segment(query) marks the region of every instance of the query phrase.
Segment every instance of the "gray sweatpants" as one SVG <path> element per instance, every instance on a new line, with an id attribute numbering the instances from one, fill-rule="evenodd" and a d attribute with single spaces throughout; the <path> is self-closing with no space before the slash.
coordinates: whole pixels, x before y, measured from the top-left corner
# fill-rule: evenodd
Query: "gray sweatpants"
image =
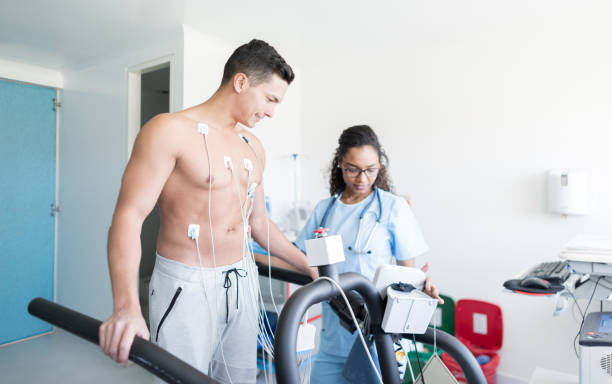
<path id="1" fill-rule="evenodd" d="M 255 383 L 257 374 L 256 361 L 258 307 L 257 302 L 258 276 L 254 262 L 248 257 L 234 264 L 215 268 L 199 268 L 186 265 L 163 257 L 158 254 L 151 280 L 149 290 L 150 329 L 152 341 L 191 365 L 218 380 L 225 383 Z"/>

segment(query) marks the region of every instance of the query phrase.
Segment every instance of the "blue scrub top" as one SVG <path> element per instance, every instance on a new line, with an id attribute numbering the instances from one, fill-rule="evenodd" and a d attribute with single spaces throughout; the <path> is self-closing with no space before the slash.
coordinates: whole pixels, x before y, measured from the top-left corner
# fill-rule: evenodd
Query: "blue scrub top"
<path id="1" fill-rule="evenodd" d="M 336 264 L 339 273 L 357 272 L 372 280 L 378 266 L 392 263 L 392 259 L 405 260 L 415 257 L 429 250 L 412 210 L 404 199 L 379 189 L 382 206 L 382 220 L 376 228 L 368 247 L 363 248 L 375 225 L 379 210 L 376 198 L 365 213 L 361 231 L 360 242 L 356 247 L 364 252 L 371 251 L 370 254 L 356 254 L 355 243 L 359 226 L 359 217 L 363 209 L 373 197 L 372 193 L 359 203 L 348 205 L 338 199 L 328 216 L 326 225 L 329 235 L 341 235 L 346 261 Z M 323 303 L 321 340 L 320 349 L 329 354 L 343 357 L 347 357 L 358 334 L 351 334 L 340 325 L 338 318 L 327 303 Z M 300 249 L 305 250 L 304 240 L 314 238 L 314 230 L 318 228 L 327 209 L 334 197 L 320 200 L 295 243 Z"/>

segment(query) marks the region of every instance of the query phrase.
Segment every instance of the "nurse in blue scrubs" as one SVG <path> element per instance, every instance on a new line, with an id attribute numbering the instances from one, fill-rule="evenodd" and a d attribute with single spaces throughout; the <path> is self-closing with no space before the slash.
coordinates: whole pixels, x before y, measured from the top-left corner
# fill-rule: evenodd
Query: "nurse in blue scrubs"
<path id="1" fill-rule="evenodd" d="M 357 272 L 372 280 L 378 266 L 391 263 L 394 258 L 398 265 L 414 267 L 416 257 L 429 250 L 412 210 L 404 199 L 392 193 L 386 167 L 388 160 L 374 132 L 368 125 L 352 126 L 343 131 L 331 165 L 330 190 L 331 197 L 320 201 L 296 241 L 298 248 L 305 249 L 304 240 L 313 238 L 313 231 L 320 227 L 329 228 L 328 235 L 341 235 L 345 254 L 345 261 L 337 264 L 338 273 Z M 327 303 L 322 303 L 322 326 L 319 351 L 316 358 L 311 376 L 311 383 L 348 383 L 341 373 L 348 355 L 357 337 L 357 332 L 351 334 L 340 325 L 338 318 Z M 439 299 L 438 293 L 428 277 L 424 290 L 429 295 Z"/>

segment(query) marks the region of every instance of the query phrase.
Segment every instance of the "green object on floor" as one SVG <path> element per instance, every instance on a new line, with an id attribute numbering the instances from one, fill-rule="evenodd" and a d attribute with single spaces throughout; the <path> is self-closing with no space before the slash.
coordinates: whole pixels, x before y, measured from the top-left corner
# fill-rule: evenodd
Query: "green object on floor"
<path id="1" fill-rule="evenodd" d="M 435 311 L 431 322 L 430 323 L 430 327 L 436 326 L 436 328 L 444 331 L 452 335 L 455 335 L 455 303 L 453 299 L 440 293 L 440 297 L 444 300 L 444 304 L 439 304 Z"/>

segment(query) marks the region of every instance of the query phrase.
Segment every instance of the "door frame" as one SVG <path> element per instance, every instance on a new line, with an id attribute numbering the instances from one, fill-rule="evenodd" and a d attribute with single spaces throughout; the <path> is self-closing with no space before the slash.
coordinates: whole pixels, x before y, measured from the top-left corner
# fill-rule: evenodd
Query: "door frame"
<path id="1" fill-rule="evenodd" d="M 175 58 L 173 54 L 170 54 L 135 65 L 127 68 L 127 130 L 126 147 L 127 161 L 130 157 L 135 139 L 141 128 L 140 114 L 141 112 L 141 75 L 164 67 L 169 66 L 169 110 L 173 113 L 173 107 L 176 100 L 176 96 L 174 90 L 175 74 L 174 76 L 175 64 Z"/>
<path id="2" fill-rule="evenodd" d="M 175 73 L 175 57 L 172 53 L 127 68 L 127 127 L 126 150 L 126 163 L 129 161 L 135 140 L 141 128 L 141 79 L 142 75 L 162 68 L 169 67 L 169 111 L 174 113 L 179 107 L 175 105 L 177 101 L 177 96 L 175 90 L 175 84 L 176 80 Z M 139 265 L 138 278 L 138 294 L 140 300 L 141 288 L 140 284 L 141 282 L 140 267 Z"/>

